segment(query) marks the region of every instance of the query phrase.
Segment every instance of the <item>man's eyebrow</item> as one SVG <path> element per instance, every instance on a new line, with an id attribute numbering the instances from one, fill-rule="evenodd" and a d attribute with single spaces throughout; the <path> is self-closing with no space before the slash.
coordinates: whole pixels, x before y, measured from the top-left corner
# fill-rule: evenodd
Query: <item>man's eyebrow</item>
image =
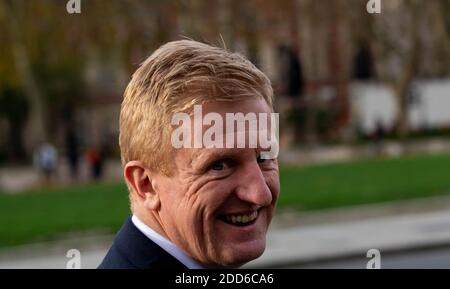
<path id="1" fill-rule="evenodd" d="M 196 155 L 194 155 L 193 163 L 194 167 L 200 166 L 213 160 L 235 157 L 240 155 L 240 150 L 236 149 L 219 149 L 221 150 L 213 149 L 204 149 L 208 151 L 206 152 L 202 152 Z"/>

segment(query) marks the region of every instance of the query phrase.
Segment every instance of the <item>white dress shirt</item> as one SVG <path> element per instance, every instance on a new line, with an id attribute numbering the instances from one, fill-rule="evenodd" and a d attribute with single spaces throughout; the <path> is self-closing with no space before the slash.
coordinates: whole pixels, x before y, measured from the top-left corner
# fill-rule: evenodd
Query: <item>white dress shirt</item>
<path id="1" fill-rule="evenodd" d="M 204 269 L 201 265 L 193 259 L 187 255 L 173 243 L 152 229 L 140 220 L 137 216 L 133 215 L 132 217 L 132 221 L 135 226 L 140 231 L 147 237 L 179 261 L 189 269 Z"/>

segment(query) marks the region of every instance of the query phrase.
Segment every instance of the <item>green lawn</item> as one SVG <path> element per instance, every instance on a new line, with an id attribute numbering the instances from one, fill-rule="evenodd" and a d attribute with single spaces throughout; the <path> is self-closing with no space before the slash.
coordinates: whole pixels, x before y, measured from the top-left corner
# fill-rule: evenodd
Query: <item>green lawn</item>
<path id="1" fill-rule="evenodd" d="M 8 195 L 0 194 L 0 246 L 6 246 L 20 244 L 25 242 L 56 238 L 60 233 L 96 229 L 104 229 L 115 230 L 119 228 L 129 210 L 126 186 L 122 184 L 95 184 L 91 185 L 76 186 L 60 189 L 51 189 L 44 191 L 38 191 L 17 195 Z"/>
<path id="2" fill-rule="evenodd" d="M 450 153 L 441 155 L 405 157 L 395 159 L 367 160 L 347 163 L 312 166 L 302 168 L 292 167 L 281 167 L 281 191 L 279 207 L 291 207 L 302 210 L 311 210 L 422 197 L 450 193 Z M 97 184 L 30 192 L 18 195 L 0 194 L 0 246 L 15 245 L 33 241 L 57 238 L 61 233 L 95 229 L 118 230 L 128 212 L 128 200 L 126 186 L 120 183 L 114 184 Z"/>
<path id="3" fill-rule="evenodd" d="M 450 154 L 441 154 L 439 155 L 423 155 L 391 159 L 365 160 L 348 163 L 323 165 L 300 168 L 290 167 L 284 167 L 281 171 L 281 194 L 279 202 L 280 207 L 289 206 L 304 210 L 311 210 L 371 203 L 426 197 L 435 195 L 450 194 Z"/>

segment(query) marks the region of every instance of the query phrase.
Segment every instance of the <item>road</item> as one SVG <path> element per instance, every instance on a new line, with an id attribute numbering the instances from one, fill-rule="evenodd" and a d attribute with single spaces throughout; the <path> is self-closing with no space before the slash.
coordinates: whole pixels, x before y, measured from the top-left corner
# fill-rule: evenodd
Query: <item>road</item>
<path id="1" fill-rule="evenodd" d="M 450 269 L 450 243 L 448 247 L 434 248 L 397 253 L 391 253 L 384 255 L 381 251 L 381 269 Z M 60 254 L 55 253 L 49 256 L 42 256 L 38 258 L 25 259 L 21 260 L 6 260 L 0 261 L 0 269 L 11 268 L 16 268 L 20 269 L 31 268 L 51 269 L 66 268 L 66 265 L 69 260 L 66 256 L 66 252 L 61 249 Z M 275 268 L 315 269 L 365 269 L 369 259 L 364 256 L 357 257 L 318 262 L 306 264 L 302 263 L 283 266 L 278 266 Z M 81 268 L 88 269 L 96 268 L 102 259 L 105 253 L 105 249 L 98 249 L 81 252 Z"/>
<path id="2" fill-rule="evenodd" d="M 417 250 L 409 252 L 395 253 L 388 254 L 385 256 L 381 253 L 380 263 L 382 269 L 450 269 L 450 247 L 444 248 L 433 248 L 422 250 Z M 314 269 L 365 269 L 369 259 L 363 256 L 358 258 L 351 258 L 307 264 L 293 265 L 285 267 L 281 266 L 280 268 L 291 268 Z"/>

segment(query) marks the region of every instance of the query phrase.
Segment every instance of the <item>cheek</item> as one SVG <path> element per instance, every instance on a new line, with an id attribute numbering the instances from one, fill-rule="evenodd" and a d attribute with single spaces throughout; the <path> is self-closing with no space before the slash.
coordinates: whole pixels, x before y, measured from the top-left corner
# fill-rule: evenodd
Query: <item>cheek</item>
<path id="1" fill-rule="evenodd" d="M 161 183 L 159 186 L 160 197 L 162 213 L 163 213 L 165 219 L 178 219 L 183 212 L 182 212 L 186 206 L 186 205 L 183 201 L 185 194 L 186 188 L 177 182 L 172 182 L 162 185 Z"/>
<path id="2" fill-rule="evenodd" d="M 212 228 L 216 225 L 217 215 L 226 205 L 232 194 L 234 186 L 233 183 L 228 180 L 214 180 L 206 183 L 196 192 L 196 196 L 191 200 L 192 208 L 195 212 L 192 213 L 189 218 L 197 224 L 201 226 L 205 232 L 206 231 L 215 230 Z"/>
<path id="3" fill-rule="evenodd" d="M 210 214 L 214 214 L 224 203 L 229 197 L 232 193 L 234 188 L 233 183 L 228 180 L 215 180 L 209 182 L 202 187 L 198 192 L 198 201 L 199 205 L 203 208 L 206 213 Z"/>
<path id="4" fill-rule="evenodd" d="M 274 172 L 269 172 L 265 175 L 266 183 L 269 188 L 270 192 L 271 191 L 273 199 L 273 203 L 275 203 L 277 201 L 280 191 L 280 184 L 278 171 L 272 171 Z"/>
<path id="5" fill-rule="evenodd" d="M 186 197 L 181 203 L 183 209 L 179 209 L 178 220 L 184 224 L 185 234 L 187 238 L 193 243 L 199 244 L 200 247 L 204 247 L 208 244 L 215 244 L 216 242 L 215 238 L 217 234 L 217 215 L 219 211 L 226 203 L 228 198 L 231 194 L 232 190 L 229 182 L 225 182 L 221 180 L 211 181 L 202 186 L 194 193 Z"/>

